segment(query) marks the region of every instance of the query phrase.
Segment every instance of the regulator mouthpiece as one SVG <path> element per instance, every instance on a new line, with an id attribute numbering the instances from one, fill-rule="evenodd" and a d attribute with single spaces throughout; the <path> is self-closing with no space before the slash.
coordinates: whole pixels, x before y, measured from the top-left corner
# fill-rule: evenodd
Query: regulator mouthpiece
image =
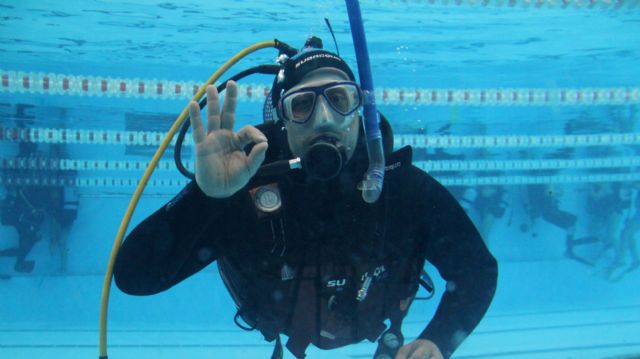
<path id="1" fill-rule="evenodd" d="M 321 138 L 313 143 L 302 157 L 302 168 L 307 174 L 311 178 L 315 180 L 326 181 L 333 179 L 340 173 L 346 160 L 346 152 L 343 146 L 338 146 L 328 139 Z"/>

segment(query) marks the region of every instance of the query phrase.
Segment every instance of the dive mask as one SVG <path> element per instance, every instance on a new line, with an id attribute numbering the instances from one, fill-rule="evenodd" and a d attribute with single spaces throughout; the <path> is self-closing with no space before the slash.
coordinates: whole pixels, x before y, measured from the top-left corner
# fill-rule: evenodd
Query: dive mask
<path id="1" fill-rule="evenodd" d="M 279 101 L 278 106 L 280 114 L 284 120 L 300 124 L 306 123 L 311 117 L 314 112 L 317 103 L 320 96 L 324 97 L 324 100 L 335 113 L 341 116 L 348 116 L 355 112 L 362 104 L 362 93 L 359 87 L 356 83 L 349 81 L 343 81 L 341 82 L 331 82 L 320 86 L 310 87 L 304 87 L 285 94 Z"/>

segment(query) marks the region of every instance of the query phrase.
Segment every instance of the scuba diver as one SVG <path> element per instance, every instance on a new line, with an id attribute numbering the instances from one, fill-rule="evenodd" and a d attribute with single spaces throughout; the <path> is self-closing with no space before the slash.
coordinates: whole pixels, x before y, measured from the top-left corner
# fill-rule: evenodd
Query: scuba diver
<path id="1" fill-rule="evenodd" d="M 282 358 L 281 333 L 289 337 L 285 347 L 297 358 L 304 358 L 307 347 L 312 344 L 321 349 L 333 349 L 366 340 L 379 343 L 373 358 L 432 359 L 448 358 L 484 317 L 496 290 L 497 263 L 469 218 L 446 188 L 412 164 L 412 149 L 408 146 L 393 152 L 393 136 L 388 122 L 382 118 L 380 123 L 386 155 L 385 184 L 379 199 L 374 204 L 363 201 L 359 182 L 368 165 L 365 134 L 358 111 L 366 96 L 356 83 L 353 72 L 341 57 L 323 49 L 320 39 L 312 37 L 301 51 L 292 56 L 282 55 L 267 105 L 274 106 L 274 120 L 233 132 L 238 88 L 233 81 L 226 82 L 226 94 L 221 110 L 216 87 L 207 87 L 207 124 L 204 128 L 198 103 L 192 100 L 189 110 L 196 153 L 195 180 L 128 234 L 115 260 L 114 277 L 119 290 L 132 295 L 150 295 L 165 291 L 216 261 L 222 278 L 237 307 L 235 323 L 245 330 L 259 330 L 268 342 L 276 341 L 272 358 Z M 433 264 L 448 283 L 434 316 L 415 340 L 405 344 L 400 326 L 417 294 L 425 260 Z M 283 172 L 267 170 L 270 164 L 299 157 L 303 168 Z"/>
<path id="2" fill-rule="evenodd" d="M 640 184 L 635 183 L 621 185 L 618 191 L 619 197 L 624 204 L 623 214 L 624 220 L 622 224 L 619 239 L 615 245 L 615 250 L 613 259 L 604 272 L 606 279 L 615 282 L 619 281 L 626 275 L 639 268 L 640 268 L 640 258 L 634 236 L 640 231 Z M 629 256 L 630 262 L 628 266 L 624 269 L 627 253 Z"/>
<path id="3" fill-rule="evenodd" d="M 0 240 L 0 257 L 15 257 L 14 271 L 18 273 L 33 273 L 37 261 L 28 258 L 34 246 L 45 236 L 49 238 L 51 253 L 56 247 L 60 253 L 60 271 L 66 271 L 66 260 L 67 256 L 66 235 L 77 216 L 78 201 L 74 193 L 74 186 L 48 186 L 25 183 L 5 183 L 5 197 L 0 200 L 0 224 L 4 226 L 10 226 L 15 228 L 18 240 L 15 246 L 4 247 L 5 242 Z M 14 161 L 18 163 L 39 161 L 43 158 L 59 159 L 64 152 L 63 145 L 59 144 L 49 144 L 46 149 L 39 149 L 38 144 L 29 142 L 20 142 Z M 38 174 L 37 170 L 26 168 L 3 170 L 2 175 L 8 178 L 29 178 Z M 16 128 L 25 128 L 25 124 L 33 118 L 25 114 L 25 110 L 32 106 L 18 104 L 16 114 Z M 76 175 L 76 171 L 65 171 L 53 170 L 48 173 L 49 178 L 63 178 L 71 181 Z M 45 233 L 44 229 L 49 229 L 48 237 Z"/>

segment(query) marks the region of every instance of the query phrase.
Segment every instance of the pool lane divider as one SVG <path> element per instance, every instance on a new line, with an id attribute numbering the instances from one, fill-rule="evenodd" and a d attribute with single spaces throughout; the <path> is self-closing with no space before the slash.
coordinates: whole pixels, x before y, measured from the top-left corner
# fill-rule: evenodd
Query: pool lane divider
<path id="1" fill-rule="evenodd" d="M 537 159 L 515 160 L 442 160 L 414 161 L 414 165 L 430 173 L 450 171 L 479 172 L 511 171 L 550 170 L 572 169 L 573 170 L 615 168 L 627 168 L 640 166 L 640 156 L 628 156 L 626 157 L 586 158 L 574 159 Z M 105 171 L 128 172 L 139 172 L 145 170 L 149 164 L 149 161 L 131 160 L 104 160 L 43 158 L 0 158 L 0 170 L 18 172 L 23 171 L 65 171 L 84 172 Z M 163 172 L 172 172 L 176 170 L 174 162 L 165 160 L 158 163 L 155 170 Z M 193 170 L 193 164 L 189 161 L 182 162 L 188 170 Z"/>
<path id="2" fill-rule="evenodd" d="M 475 135 L 461 136 L 441 136 L 414 134 L 400 134 L 394 135 L 394 145 L 399 146 L 411 145 L 415 148 L 433 149 L 438 148 L 484 148 L 488 149 L 501 148 L 532 148 L 609 146 L 624 146 L 640 144 L 640 133 L 601 133 L 601 134 L 567 135 L 520 135 L 480 136 Z M 144 146 L 157 147 L 162 140 L 163 136 L 162 132 L 144 131 L 128 131 L 52 128 L 32 128 L 0 127 L 0 142 L 62 144 L 137 146 Z M 192 138 L 188 135 L 183 142 L 184 146 L 193 146 Z M 170 144 L 175 145 L 175 137 Z"/>
<path id="3" fill-rule="evenodd" d="M 479 186 L 511 186 L 541 184 L 551 184 L 617 182 L 636 182 L 640 180 L 640 171 L 631 173 L 569 174 L 543 175 L 493 176 L 461 176 L 433 175 L 439 182 L 446 186 L 474 187 Z M 0 179 L 0 186 L 64 187 L 93 188 L 100 190 L 118 188 L 123 188 L 127 191 L 132 191 L 138 184 L 139 178 L 128 177 L 124 178 L 106 177 L 55 177 L 48 175 L 34 175 L 30 176 L 16 175 L 2 175 Z M 149 179 L 148 187 L 160 190 L 168 188 L 167 194 L 175 197 L 175 191 L 187 185 L 190 180 L 180 177 L 172 178 Z"/>
<path id="4" fill-rule="evenodd" d="M 594 106 L 636 104 L 640 104 L 640 86 L 613 87 L 555 88 L 477 88 L 463 89 L 431 88 L 392 88 L 379 86 L 375 91 L 376 101 L 383 105 L 410 106 Z M 0 93 L 75 96 L 142 99 L 149 100 L 178 100 L 182 101 L 190 99 L 201 84 L 191 81 L 175 81 L 162 79 L 121 78 L 35 72 L 11 71 L 0 69 Z M 270 86 L 266 84 L 239 84 L 238 100 L 242 102 L 263 102 L 270 91 Z"/>

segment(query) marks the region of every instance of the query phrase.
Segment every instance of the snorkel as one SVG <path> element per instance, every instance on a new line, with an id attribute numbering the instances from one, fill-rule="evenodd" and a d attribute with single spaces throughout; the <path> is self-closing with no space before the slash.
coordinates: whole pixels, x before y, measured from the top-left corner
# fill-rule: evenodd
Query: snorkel
<path id="1" fill-rule="evenodd" d="M 364 119 L 363 123 L 366 136 L 369 161 L 369 167 L 365 173 L 362 181 L 358 187 L 362 192 L 362 196 L 365 202 L 370 203 L 375 203 L 381 194 L 384 178 L 384 169 L 385 161 L 381 134 L 379 126 L 379 122 L 375 99 L 375 95 L 371 72 L 369 57 L 360 8 L 358 0 L 345 0 L 355 49 L 361 88 L 364 94 L 364 100 L 363 113 Z"/>

